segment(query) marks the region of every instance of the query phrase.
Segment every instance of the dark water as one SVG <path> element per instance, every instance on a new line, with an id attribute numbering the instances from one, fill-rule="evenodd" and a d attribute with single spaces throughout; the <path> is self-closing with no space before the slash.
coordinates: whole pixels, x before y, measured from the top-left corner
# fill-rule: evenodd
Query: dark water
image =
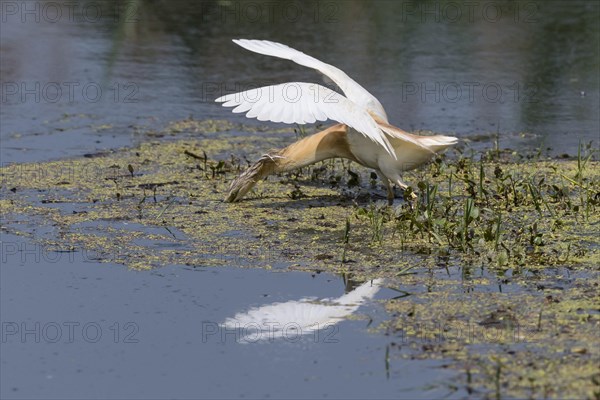
<path id="1" fill-rule="evenodd" d="M 318 2 L 204 1 L 199 2 L 134 0 L 129 2 L 97 1 L 75 1 L 66 6 L 59 2 L 2 2 L 1 51 L 2 111 L 2 162 L 33 161 L 71 155 L 136 143 L 140 129 L 161 127 L 166 122 L 189 117 L 245 120 L 212 102 L 220 94 L 253 86 L 290 81 L 321 81 L 315 72 L 286 61 L 253 54 L 231 43 L 231 38 L 256 38 L 283 42 L 343 69 L 379 98 L 387 110 L 391 122 L 406 129 L 427 129 L 462 136 L 499 132 L 501 145 L 519 149 L 541 145 L 553 148 L 555 153 L 575 153 L 579 142 L 599 139 L 599 3 L 594 1 L 480 2 L 322 1 Z"/>
<path id="2" fill-rule="evenodd" d="M 367 333 L 368 319 L 345 321 L 315 334 L 301 336 L 293 334 L 280 338 L 240 344 L 240 333 L 216 327 L 225 319 L 250 308 L 308 297 L 337 297 L 345 293 L 341 278 L 324 274 L 284 273 L 253 269 L 169 267 L 147 272 L 128 271 L 119 265 L 97 264 L 81 253 L 54 253 L 19 237 L 3 234 L 0 288 L 2 324 L 1 398 L 10 398 L 255 398 L 437 398 L 451 393 L 447 386 L 457 373 L 440 367 L 441 361 L 405 361 L 392 358 L 387 369 L 385 362 L 386 347 L 391 343 L 387 336 Z M 363 305 L 356 312 L 372 319 L 373 327 L 386 318 L 383 309 L 374 300 Z M 393 298 L 397 293 L 382 287 L 374 299 Z"/>

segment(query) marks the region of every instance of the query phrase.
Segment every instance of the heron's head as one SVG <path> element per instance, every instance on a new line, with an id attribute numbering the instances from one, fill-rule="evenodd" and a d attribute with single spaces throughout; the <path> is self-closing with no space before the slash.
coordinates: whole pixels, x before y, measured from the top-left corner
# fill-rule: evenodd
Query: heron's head
<path id="1" fill-rule="evenodd" d="M 239 202 L 252 188 L 259 180 L 264 178 L 270 174 L 275 167 L 276 160 L 276 156 L 265 155 L 259 159 L 256 163 L 252 165 L 235 179 L 231 183 L 227 197 L 225 198 L 225 202 Z"/>

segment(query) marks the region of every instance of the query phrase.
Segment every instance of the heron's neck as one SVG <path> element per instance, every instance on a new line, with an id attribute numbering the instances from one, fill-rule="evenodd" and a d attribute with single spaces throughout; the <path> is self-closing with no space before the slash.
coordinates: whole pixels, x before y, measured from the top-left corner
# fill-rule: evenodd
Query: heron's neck
<path id="1" fill-rule="evenodd" d="M 350 149 L 347 138 L 347 125 L 339 124 L 318 133 L 298 141 L 281 150 L 270 152 L 262 157 L 234 180 L 232 181 L 228 195 L 225 200 L 229 202 L 239 201 L 258 181 L 274 173 L 289 171 L 309 165 L 326 159 L 339 157 L 357 161 Z"/>
<path id="2" fill-rule="evenodd" d="M 332 158 L 345 158 L 357 161 L 350 150 L 347 138 L 347 127 L 342 124 L 337 124 L 327 129 L 300 140 L 281 150 L 272 155 L 273 164 L 271 173 L 284 172 L 300 168 L 321 161 Z"/>

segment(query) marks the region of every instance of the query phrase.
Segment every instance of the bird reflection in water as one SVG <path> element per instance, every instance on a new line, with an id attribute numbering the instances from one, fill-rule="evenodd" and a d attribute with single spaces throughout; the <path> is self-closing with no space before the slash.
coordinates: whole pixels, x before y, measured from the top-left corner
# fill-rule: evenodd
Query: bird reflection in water
<path id="1" fill-rule="evenodd" d="M 314 341 L 337 341 L 334 337 L 337 332 L 337 324 L 357 310 L 360 306 L 374 297 L 383 283 L 383 279 L 377 279 L 358 284 L 350 279 L 344 278 L 344 282 L 346 287 L 345 294 L 337 298 L 327 299 L 306 298 L 284 302 L 274 303 L 252 308 L 245 312 L 238 313 L 220 324 L 222 330 L 235 335 L 237 342 L 246 343 L 270 341 L 281 339 L 294 342 L 300 340 L 302 336 L 311 335 Z"/>

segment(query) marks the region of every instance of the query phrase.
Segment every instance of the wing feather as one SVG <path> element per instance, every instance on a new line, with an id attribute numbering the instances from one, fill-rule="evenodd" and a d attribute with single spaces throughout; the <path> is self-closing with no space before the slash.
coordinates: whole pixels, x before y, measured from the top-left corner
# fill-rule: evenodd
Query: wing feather
<path id="1" fill-rule="evenodd" d="M 343 92 L 349 100 L 375 114 L 385 122 L 388 122 L 387 116 L 383 107 L 379 101 L 375 97 L 359 84 L 351 78 L 344 72 L 336 67 L 319 60 L 302 52 L 280 43 L 264 40 L 234 39 L 233 42 L 242 47 L 248 50 L 261 54 L 280 58 L 290 60 L 300 65 L 315 69 L 330 78 Z"/>
<path id="2" fill-rule="evenodd" d="M 235 107 L 233 112 L 247 112 L 246 117 L 277 122 L 304 124 L 330 119 L 348 125 L 383 147 L 396 159 L 395 153 L 387 137 L 370 114 L 364 108 L 357 105 L 342 95 L 323 86 L 311 83 L 293 82 L 253 89 L 243 92 L 235 93 L 222 96 L 215 100 L 227 107 Z M 290 90 L 293 86 L 294 90 Z"/>

